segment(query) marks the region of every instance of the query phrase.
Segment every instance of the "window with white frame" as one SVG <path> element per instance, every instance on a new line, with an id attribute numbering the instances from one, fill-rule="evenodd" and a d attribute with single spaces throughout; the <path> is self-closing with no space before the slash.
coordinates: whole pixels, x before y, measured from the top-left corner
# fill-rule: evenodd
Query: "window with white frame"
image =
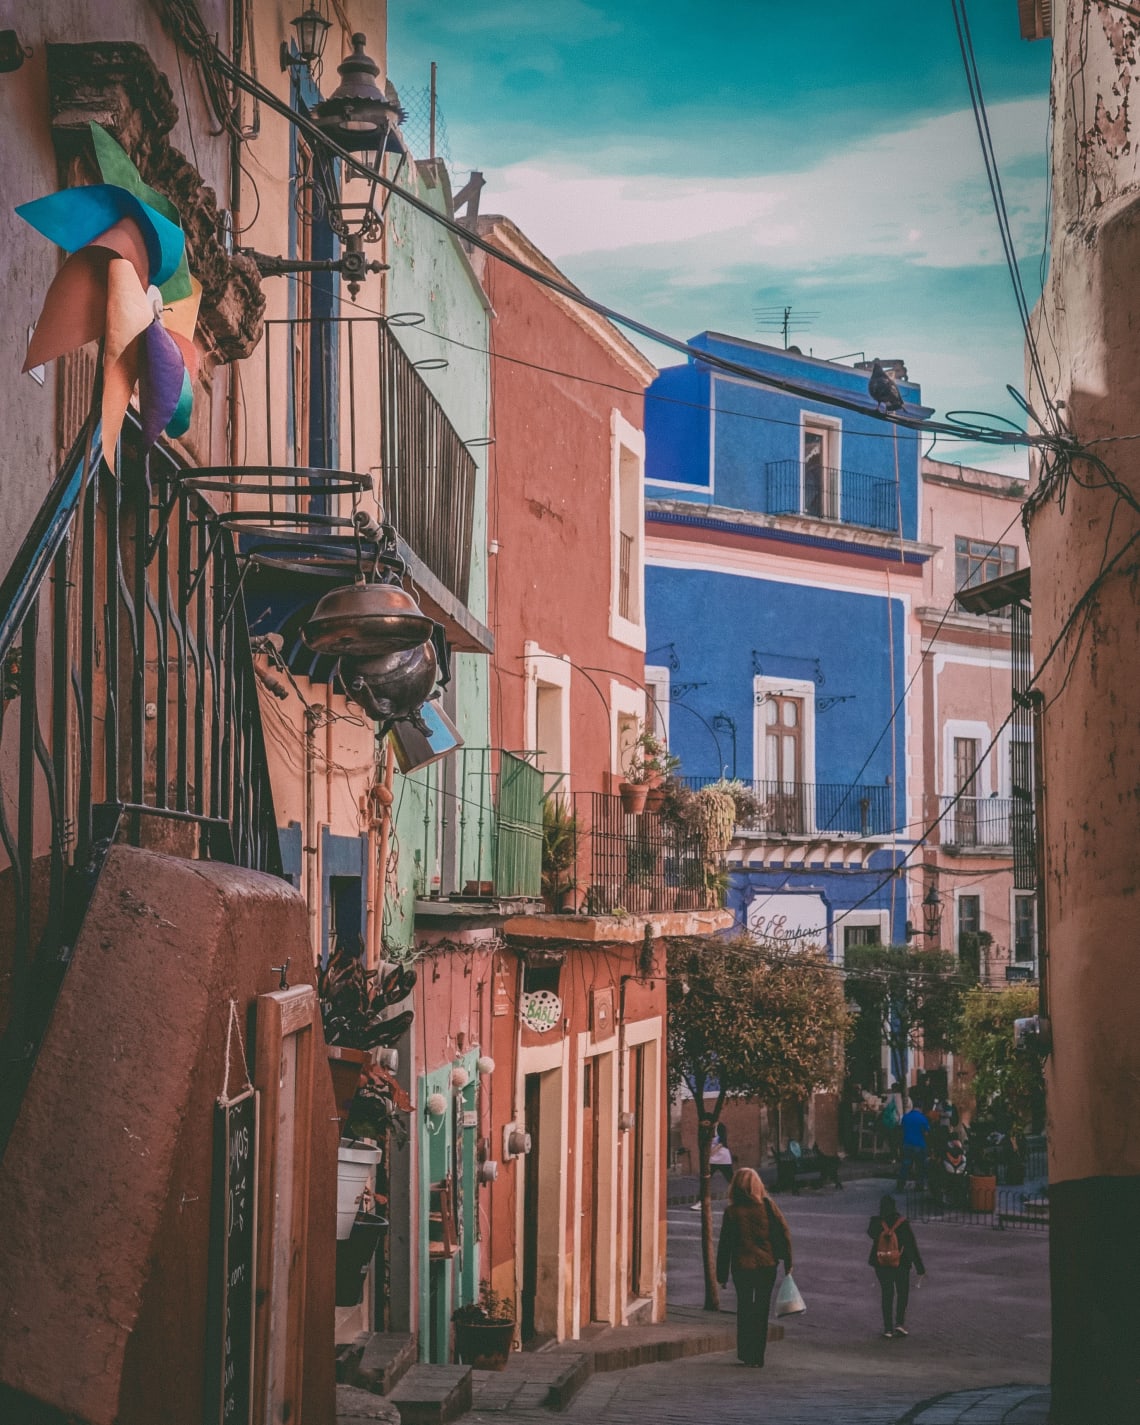
<path id="1" fill-rule="evenodd" d="M 840 516 L 840 452 L 841 426 L 839 422 L 805 412 L 801 419 L 801 509 L 803 514 L 830 520 L 838 520 Z"/>
<path id="2" fill-rule="evenodd" d="M 646 713 L 647 726 L 668 744 L 670 736 L 670 681 L 671 673 L 668 666 L 655 666 L 647 665 L 645 669 L 645 680 L 647 700 Z"/>
<path id="3" fill-rule="evenodd" d="M 535 764 L 543 772 L 546 789 L 567 785 L 570 772 L 570 708 L 571 666 L 564 658 L 543 651 L 535 643 L 526 644 L 526 748 L 536 753 Z"/>
<path id="4" fill-rule="evenodd" d="M 753 764 L 757 793 L 762 802 L 761 823 L 771 832 L 788 835 L 802 835 L 815 831 L 815 684 L 812 680 L 786 679 L 758 675 L 754 679 L 754 731 Z"/>
<path id="5" fill-rule="evenodd" d="M 644 594 L 644 434 L 614 410 L 611 417 L 611 568 L 610 633 L 615 639 L 639 649 L 645 648 Z"/>

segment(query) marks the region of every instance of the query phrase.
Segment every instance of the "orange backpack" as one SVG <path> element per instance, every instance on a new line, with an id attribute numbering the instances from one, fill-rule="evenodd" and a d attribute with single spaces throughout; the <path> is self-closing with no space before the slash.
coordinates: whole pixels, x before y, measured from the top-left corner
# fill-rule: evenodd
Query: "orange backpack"
<path id="1" fill-rule="evenodd" d="M 893 1226 L 888 1226 L 885 1221 L 881 1223 L 881 1229 L 876 1243 L 875 1258 L 877 1266 L 887 1268 L 896 1268 L 900 1265 L 902 1252 L 898 1237 L 898 1230 L 907 1219 L 900 1218 Z"/>

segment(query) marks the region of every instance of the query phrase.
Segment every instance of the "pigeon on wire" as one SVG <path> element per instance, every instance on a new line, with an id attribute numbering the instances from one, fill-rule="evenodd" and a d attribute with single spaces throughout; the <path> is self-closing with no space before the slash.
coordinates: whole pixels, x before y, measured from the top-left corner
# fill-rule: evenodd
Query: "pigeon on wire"
<path id="1" fill-rule="evenodd" d="M 873 362 L 872 370 L 868 385 L 869 394 L 877 403 L 880 409 L 884 409 L 889 412 L 901 409 L 904 403 L 896 383 L 884 370 L 879 360 Z"/>

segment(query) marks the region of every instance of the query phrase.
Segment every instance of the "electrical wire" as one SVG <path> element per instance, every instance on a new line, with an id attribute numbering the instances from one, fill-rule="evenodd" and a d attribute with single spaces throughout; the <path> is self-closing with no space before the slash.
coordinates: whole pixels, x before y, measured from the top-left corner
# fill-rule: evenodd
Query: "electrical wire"
<path id="1" fill-rule="evenodd" d="M 461 242 L 477 248 L 548 289 L 610 321 L 715 370 L 762 387 L 852 412 L 887 424 L 917 431 L 961 434 L 953 422 L 941 422 L 870 408 L 865 402 L 810 388 L 795 381 L 781 378 L 692 345 L 593 298 L 574 285 L 519 260 L 470 227 L 440 211 L 335 142 L 315 121 L 295 110 L 225 56 L 205 32 L 199 18 L 197 30 L 188 26 L 183 35 L 185 45 L 197 62 L 231 84 L 239 87 L 298 129 L 307 139 L 341 162 L 345 171 L 384 188 Z M 979 428 L 971 432 L 972 440 L 1000 445 L 1035 445 L 1043 442 L 1026 432 Z M 161 0 L 167 8 L 187 9 L 191 0 Z"/>

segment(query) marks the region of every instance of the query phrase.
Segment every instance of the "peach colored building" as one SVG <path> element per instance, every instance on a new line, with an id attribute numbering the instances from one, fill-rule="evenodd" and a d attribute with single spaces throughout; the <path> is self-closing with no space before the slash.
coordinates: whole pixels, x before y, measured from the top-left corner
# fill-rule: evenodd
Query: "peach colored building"
<path id="1" fill-rule="evenodd" d="M 1025 482 L 999 474 L 927 459 L 922 464 L 921 538 L 939 551 L 924 566 L 923 595 L 915 611 L 925 658 L 911 711 L 922 748 L 923 826 L 937 825 L 911 875 L 912 922 L 927 948 L 939 947 L 972 956 L 980 950 L 978 969 L 983 979 L 996 983 L 1036 976 L 1036 941 L 1033 891 L 1015 889 L 1012 862 L 1018 786 L 1029 787 L 1032 750 L 1006 722 L 1011 709 L 1011 633 L 1009 616 L 966 613 L 955 602 L 956 591 L 1026 567 L 1029 558 L 1021 517 Z M 930 891 L 934 889 L 940 914 L 931 915 Z"/>

